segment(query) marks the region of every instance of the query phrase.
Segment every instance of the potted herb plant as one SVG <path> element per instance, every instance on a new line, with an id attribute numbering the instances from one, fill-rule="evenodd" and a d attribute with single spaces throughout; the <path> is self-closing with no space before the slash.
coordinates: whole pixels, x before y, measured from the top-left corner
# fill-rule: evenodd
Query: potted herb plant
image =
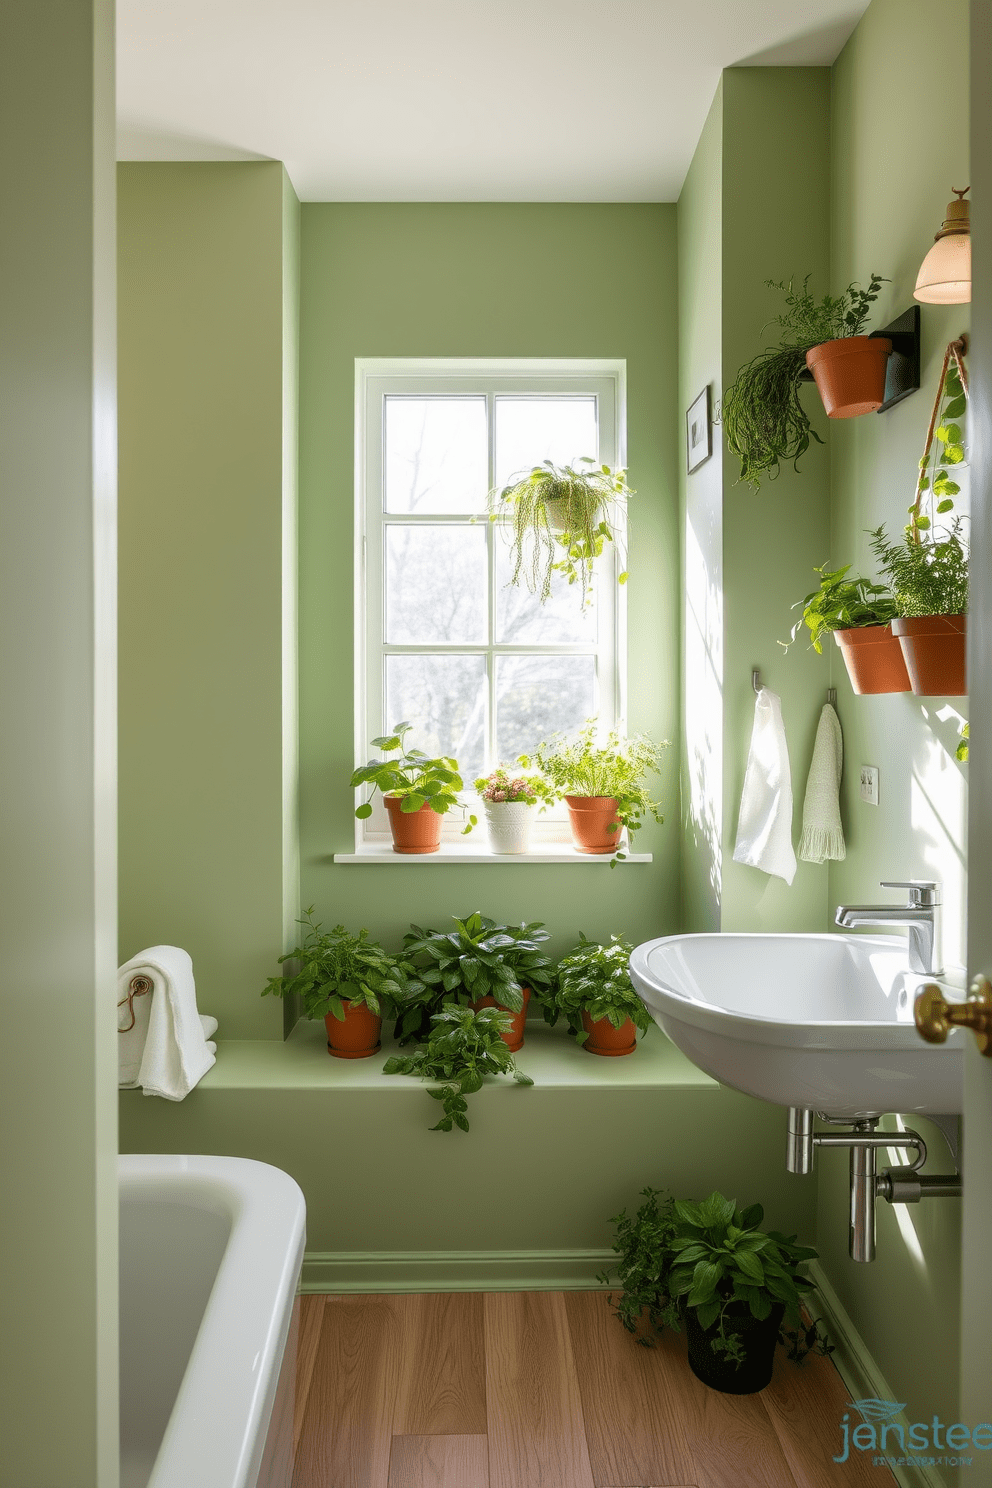
<path id="1" fill-rule="evenodd" d="M 813 374 L 829 417 L 852 417 L 876 410 L 884 399 L 885 366 L 892 347 L 889 339 L 864 335 L 873 302 L 884 279 L 872 273 L 867 290 L 853 283 L 837 297 L 828 295 L 817 301 L 809 291 L 809 275 L 798 290 L 789 284 L 766 281 L 767 287 L 784 293 L 786 310 L 772 321 L 780 328 L 779 343 L 762 351 L 743 367 L 722 400 L 721 417 L 730 450 L 741 460 L 740 478 L 758 489 L 762 475 L 775 478 L 784 460 L 796 465 L 813 439 L 821 443 L 801 402 L 800 385 L 808 368 Z"/>
<path id="2" fill-rule="evenodd" d="M 690 1369 L 708 1386 L 724 1393 L 747 1394 L 762 1390 L 771 1380 L 775 1346 L 780 1339 L 790 1342 L 790 1356 L 798 1362 L 812 1349 L 831 1351 L 815 1325 L 808 1326 L 799 1317 L 803 1294 L 812 1287 L 803 1270 L 818 1252 L 798 1244 L 795 1237 L 761 1229 L 763 1210 L 759 1204 L 739 1211 L 735 1201 L 715 1192 L 701 1203 L 664 1199 L 656 1189 L 642 1189 L 643 1204 L 632 1218 L 624 1210 L 610 1221 L 617 1228 L 613 1248 L 619 1258 L 613 1270 L 623 1290 L 618 1300 L 610 1299 L 620 1323 L 645 1346 L 653 1346 L 654 1334 L 686 1325 Z M 783 1318 L 793 1324 L 794 1331 L 782 1333 Z M 606 1271 L 598 1279 L 610 1286 L 612 1272 Z"/>
<path id="3" fill-rule="evenodd" d="M 501 765 L 489 775 L 475 780 L 475 787 L 483 804 L 492 851 L 498 855 L 527 853 L 530 829 L 539 796 L 538 785 L 533 778 L 512 775 Z"/>
<path id="4" fill-rule="evenodd" d="M 589 595 L 592 565 L 608 541 L 618 548 L 622 568 L 623 521 L 627 500 L 634 492 L 627 486 L 625 470 L 598 464 L 589 457 L 581 457 L 576 466 L 556 466 L 549 460 L 490 495 L 491 521 L 506 518 L 510 527 L 514 568 L 511 583 L 523 583 L 544 602 L 550 597 L 553 574 L 560 573 L 571 584 L 579 583 L 583 604 Z M 617 581 L 626 583 L 627 572 L 622 570 Z"/>
<path id="5" fill-rule="evenodd" d="M 384 758 L 370 761 L 353 772 L 350 784 L 353 789 L 367 784 L 381 792 L 388 816 L 393 840 L 393 851 L 402 854 L 424 854 L 439 851 L 443 815 L 461 804 L 457 795 L 463 785 L 456 760 L 450 757 L 430 757 L 422 750 L 405 748 L 404 739 L 412 726 L 408 721 L 395 725 L 391 734 L 374 739 L 372 743 L 382 751 Z M 357 806 L 355 817 L 367 819 L 372 813 L 371 800 Z M 463 835 L 477 823 L 473 815 L 463 830 Z"/>
<path id="6" fill-rule="evenodd" d="M 910 691 L 910 683 L 898 638 L 893 633 L 891 623 L 897 611 L 896 600 L 886 585 L 873 583 L 862 577 L 848 579 L 850 564 L 831 572 L 825 566 L 813 570 L 820 576 L 820 586 L 793 607 L 801 610 L 801 617 L 792 628 L 790 644 L 804 625 L 809 629 L 813 649 L 822 654 L 823 635 L 832 633 L 844 659 L 854 692 L 858 695 Z"/>
<path id="7" fill-rule="evenodd" d="M 620 861 L 626 856 L 620 849 L 622 828 L 632 837 L 649 813 L 659 825 L 664 819 L 644 784 L 645 775 L 658 770 L 662 751 L 668 742 L 657 745 L 642 735 L 623 739 L 614 729 L 601 744 L 597 742 L 596 720 L 590 719 L 574 738 L 543 741 L 531 755 L 520 756 L 518 763 L 525 768 L 536 764 L 546 781 L 548 791 L 564 799 L 568 808 L 574 843 L 578 851 L 587 854 L 613 853 Z"/>
<path id="8" fill-rule="evenodd" d="M 647 1032 L 651 1018 L 631 983 L 628 971 L 631 945 L 614 934 L 610 946 L 604 946 L 580 934 L 579 945 L 558 963 L 556 985 L 551 1002 L 554 1012 L 565 1017 L 573 1034 L 588 1052 L 608 1057 L 624 1056 L 635 1052 L 637 1030 Z"/>
<path id="9" fill-rule="evenodd" d="M 454 1126 L 468 1132 L 467 1097 L 481 1089 L 486 1075 L 511 1075 L 518 1085 L 533 1085 L 532 1079 L 516 1069 L 513 1054 L 505 1039 L 509 1022 L 507 1014 L 497 1007 L 487 1007 L 477 1012 L 470 1008 L 450 1005 L 432 1016 L 429 1038 L 409 1056 L 391 1056 L 384 1064 L 383 1073 L 409 1075 L 438 1082 L 428 1093 L 442 1104 L 442 1117 L 430 1130 L 451 1131 Z"/>
<path id="10" fill-rule="evenodd" d="M 307 931 L 300 945 L 278 959 L 281 964 L 291 960 L 299 963 L 299 970 L 294 976 L 273 976 L 261 995 L 300 996 L 304 1014 L 309 1019 L 325 1018 L 328 1053 L 339 1058 L 364 1058 L 379 1052 L 382 1015 L 392 1013 L 413 969 L 399 957 L 388 954 L 363 928 L 355 936 L 339 925 L 327 933 L 313 918 L 313 905 L 298 922 Z"/>
<path id="11" fill-rule="evenodd" d="M 440 932 L 413 926 L 404 939 L 405 954 L 419 964 L 418 978 L 440 1003 L 467 1006 L 476 1011 L 493 1006 L 508 1014 L 509 1022 L 505 1034 L 511 1053 L 523 1046 L 527 1009 L 532 992 L 543 998 L 552 984 L 552 963 L 539 949 L 550 937 L 540 921 L 518 926 L 501 925 L 476 911 L 464 920 L 454 919 L 455 931 Z M 424 1009 L 428 1020 L 431 1010 Z"/>

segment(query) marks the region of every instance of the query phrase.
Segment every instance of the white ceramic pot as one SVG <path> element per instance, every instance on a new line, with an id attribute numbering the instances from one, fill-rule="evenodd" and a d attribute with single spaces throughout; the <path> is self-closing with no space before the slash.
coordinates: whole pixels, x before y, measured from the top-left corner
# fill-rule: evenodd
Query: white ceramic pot
<path id="1" fill-rule="evenodd" d="M 498 802 L 484 801 L 491 849 L 496 854 L 508 854 L 525 853 L 528 849 L 531 822 L 535 808 L 534 804 L 525 802 Z"/>

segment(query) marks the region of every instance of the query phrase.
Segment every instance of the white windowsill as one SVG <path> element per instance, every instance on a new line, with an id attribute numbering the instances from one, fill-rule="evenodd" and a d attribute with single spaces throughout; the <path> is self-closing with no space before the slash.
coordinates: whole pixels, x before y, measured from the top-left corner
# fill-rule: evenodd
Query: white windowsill
<path id="1" fill-rule="evenodd" d="M 438 851 L 426 854 L 402 854 L 394 852 L 390 842 L 365 843 L 357 852 L 333 854 L 333 863 L 350 865 L 365 864 L 421 865 L 440 864 L 485 864 L 489 865 L 512 864 L 599 864 L 613 862 L 613 854 L 583 854 L 567 844 L 544 843 L 535 845 L 526 854 L 496 854 L 473 845 L 452 842 L 444 844 Z M 620 865 L 627 863 L 649 863 L 653 861 L 653 853 L 628 852 Z"/>

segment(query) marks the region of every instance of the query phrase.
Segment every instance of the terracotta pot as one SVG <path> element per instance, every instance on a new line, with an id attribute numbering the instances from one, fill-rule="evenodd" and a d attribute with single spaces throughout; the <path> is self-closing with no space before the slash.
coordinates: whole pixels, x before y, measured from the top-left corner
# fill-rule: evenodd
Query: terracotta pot
<path id="1" fill-rule="evenodd" d="M 891 341 L 883 337 L 852 336 L 826 342 L 810 349 L 806 355 L 807 366 L 812 373 L 828 416 L 832 418 L 851 418 L 877 411 L 884 401 L 886 366 L 892 347 Z"/>
<path id="2" fill-rule="evenodd" d="M 959 696 L 967 694 L 966 659 L 967 616 L 962 614 L 893 619 L 892 628 L 900 642 L 914 694 L 918 696 Z"/>
<path id="3" fill-rule="evenodd" d="M 784 1304 L 774 1304 L 768 1318 L 761 1320 L 754 1318 L 746 1304 L 733 1304 L 727 1309 L 725 1328 L 727 1332 L 734 1331 L 740 1336 L 745 1356 L 739 1364 L 712 1350 L 711 1341 L 719 1333 L 719 1323 L 714 1323 L 708 1330 L 700 1327 L 695 1308 L 686 1306 L 681 1312 L 686 1332 L 690 1370 L 705 1384 L 720 1392 L 738 1395 L 756 1393 L 770 1384 L 773 1370 L 774 1355 L 784 1311 Z"/>
<path id="4" fill-rule="evenodd" d="M 393 839 L 393 852 L 407 854 L 424 854 L 439 851 L 443 816 L 425 802 L 417 812 L 404 813 L 401 809 L 401 798 L 384 794 L 383 799 L 387 810 Z"/>
<path id="5" fill-rule="evenodd" d="M 365 1003 L 354 1005 L 348 1000 L 342 999 L 346 1018 L 340 1021 L 331 1012 L 324 1016 L 328 1051 L 334 1057 L 352 1059 L 369 1057 L 379 1052 L 382 1018 L 372 1013 Z"/>
<path id="6" fill-rule="evenodd" d="M 855 695 L 907 692 L 912 687 L 899 640 L 894 634 L 891 625 L 874 625 L 833 631 L 834 638 L 842 653 Z"/>
<path id="7" fill-rule="evenodd" d="M 622 828 L 611 832 L 607 828 L 616 821 L 617 799 L 610 797 L 578 796 L 566 795 L 565 799 L 568 809 L 574 844 L 578 851 L 589 854 L 614 853 L 621 844 Z"/>
<path id="8" fill-rule="evenodd" d="M 531 802 L 497 802 L 485 801 L 484 805 L 491 851 L 498 855 L 527 853 L 530 830 L 535 808 Z"/>
<path id="9" fill-rule="evenodd" d="M 520 1013 L 513 1013 L 491 995 L 468 1004 L 475 1013 L 486 1007 L 500 1007 L 509 1015 L 512 1024 L 511 1033 L 502 1035 L 504 1041 L 512 1052 L 518 1051 L 523 1045 L 526 1019 L 531 993 L 529 987 L 521 987 L 524 1007 Z"/>
<path id="10" fill-rule="evenodd" d="M 588 1052 L 607 1057 L 619 1057 L 635 1052 L 637 1029 L 632 1020 L 628 1018 L 617 1030 L 608 1018 L 593 1020 L 586 1011 L 582 1012 L 583 1025 L 588 1035 L 582 1046 Z"/>

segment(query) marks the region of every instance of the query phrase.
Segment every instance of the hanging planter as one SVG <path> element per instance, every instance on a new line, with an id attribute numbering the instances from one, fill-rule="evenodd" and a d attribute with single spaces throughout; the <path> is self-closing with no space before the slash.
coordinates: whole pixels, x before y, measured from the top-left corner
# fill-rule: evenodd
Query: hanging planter
<path id="1" fill-rule="evenodd" d="M 809 349 L 806 354 L 806 365 L 812 373 L 828 417 L 837 419 L 857 417 L 877 411 L 885 400 L 886 365 L 893 346 L 889 338 L 855 335 L 827 341 Z"/>
<path id="2" fill-rule="evenodd" d="M 893 620 L 893 629 L 899 640 L 914 695 L 919 696 L 961 696 L 967 694 L 966 654 L 967 615 L 937 615 Z"/>
<path id="3" fill-rule="evenodd" d="M 834 630 L 833 634 L 844 660 L 854 693 L 859 696 L 909 692 L 911 684 L 899 639 L 894 633 L 892 624 Z"/>

